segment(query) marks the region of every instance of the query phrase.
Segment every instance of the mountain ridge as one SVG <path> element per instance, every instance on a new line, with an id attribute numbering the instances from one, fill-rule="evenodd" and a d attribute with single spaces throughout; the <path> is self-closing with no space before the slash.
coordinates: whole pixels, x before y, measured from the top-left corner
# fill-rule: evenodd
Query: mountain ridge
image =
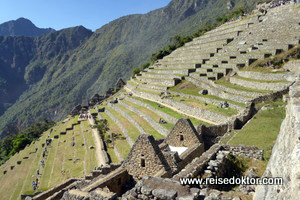
<path id="1" fill-rule="evenodd" d="M 36 37 L 45 34 L 55 31 L 54 29 L 50 28 L 39 28 L 37 27 L 28 19 L 22 17 L 15 20 L 11 20 L 7 22 L 0 24 L 0 35 L 3 36 L 23 36 Z"/>
<path id="2" fill-rule="evenodd" d="M 148 61 L 152 53 L 171 43 L 174 36 L 179 34 L 184 35 L 190 34 L 197 30 L 202 26 L 229 12 L 226 1 L 222 0 L 211 2 L 200 0 L 194 0 L 184 1 L 178 0 L 176 1 L 171 1 L 166 7 L 158 9 L 142 15 L 131 15 L 119 18 L 109 23 L 98 29 L 93 33 L 76 48 L 51 58 L 44 64 L 46 71 L 40 70 L 41 67 L 37 64 L 41 61 L 35 57 L 27 67 L 29 71 L 38 73 L 33 73 L 37 79 L 31 79 L 30 72 L 26 77 L 30 84 L 30 88 L 23 92 L 14 105 L 9 108 L 0 118 L 0 133 L 8 134 L 7 128 L 9 124 L 22 128 L 33 123 L 36 118 L 41 116 L 57 120 L 61 120 L 71 109 L 75 105 L 82 102 L 96 93 L 104 93 L 108 88 L 113 86 L 118 78 L 129 78 L 133 69 Z M 234 2 L 235 8 L 242 7 L 246 7 L 253 8 L 256 0 L 246 2 L 235 0 Z M 37 38 L 46 37 L 48 34 Z"/>

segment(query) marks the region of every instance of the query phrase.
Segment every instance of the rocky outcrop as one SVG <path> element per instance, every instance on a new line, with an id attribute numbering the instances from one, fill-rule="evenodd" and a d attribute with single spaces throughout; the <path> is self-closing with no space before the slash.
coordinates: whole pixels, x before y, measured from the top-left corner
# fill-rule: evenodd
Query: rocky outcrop
<path id="1" fill-rule="evenodd" d="M 267 168 L 264 174 L 265 177 L 283 177 L 283 185 L 261 185 L 256 188 L 256 193 L 254 199 L 258 200 L 267 199 L 298 199 L 300 194 L 299 185 L 300 187 L 300 118 L 300 81 L 298 77 L 298 81 L 290 88 L 288 103 L 286 110 L 286 117 L 281 126 L 280 132 L 277 138 L 276 143 L 273 148 L 272 155 L 267 166 Z"/>

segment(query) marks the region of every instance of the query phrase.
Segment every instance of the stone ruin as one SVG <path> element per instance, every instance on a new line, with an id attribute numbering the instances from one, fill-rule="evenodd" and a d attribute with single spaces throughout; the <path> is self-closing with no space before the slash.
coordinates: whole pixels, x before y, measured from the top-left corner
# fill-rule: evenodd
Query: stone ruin
<path id="1" fill-rule="evenodd" d="M 165 140 L 165 142 L 171 146 L 178 147 L 189 147 L 199 143 L 202 143 L 202 140 L 200 136 L 197 132 L 192 123 L 189 119 L 179 119 L 171 131 L 168 135 Z"/>
<path id="2" fill-rule="evenodd" d="M 204 132 L 198 132 L 189 119 L 179 119 L 173 128 L 165 139 L 155 140 L 153 136 L 145 134 L 139 136 L 137 140 L 132 147 L 130 152 L 125 160 L 119 165 L 111 165 L 100 167 L 94 170 L 91 175 L 87 176 L 83 179 L 68 180 L 60 185 L 31 198 L 33 199 L 42 199 L 45 197 L 53 199 L 73 200 L 112 199 L 199 199 L 205 193 L 206 196 L 223 193 L 211 187 L 205 186 L 201 188 L 194 188 L 188 185 L 181 185 L 179 181 L 179 177 L 195 177 L 201 174 L 209 173 L 211 177 L 226 175 L 230 163 L 227 158 L 227 155 L 248 157 L 260 160 L 263 156 L 263 151 L 255 147 L 232 146 L 215 144 L 207 151 L 205 151 L 202 135 Z M 240 190 L 252 191 L 252 188 L 241 188 Z"/>
<path id="3" fill-rule="evenodd" d="M 111 96 L 121 89 L 126 85 L 126 82 L 122 79 L 120 78 L 115 85 L 115 88 L 109 88 L 105 93 L 105 95 L 94 94 L 90 99 L 86 100 L 83 101 L 82 104 L 75 106 L 69 114 L 74 117 L 75 116 L 80 114 L 84 111 L 85 111 L 90 107 L 92 107 L 98 104 L 101 104 L 103 101 Z"/>
<path id="4" fill-rule="evenodd" d="M 118 91 L 123 88 L 126 84 L 126 82 L 122 79 L 120 78 L 117 82 L 115 86 L 116 91 Z"/>

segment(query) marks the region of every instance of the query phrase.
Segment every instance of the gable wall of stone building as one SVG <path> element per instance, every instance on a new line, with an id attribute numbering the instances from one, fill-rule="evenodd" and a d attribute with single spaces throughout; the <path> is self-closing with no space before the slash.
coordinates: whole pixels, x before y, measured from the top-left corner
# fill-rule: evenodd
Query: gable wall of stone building
<path id="1" fill-rule="evenodd" d="M 170 169 L 166 160 L 155 141 L 152 135 L 141 135 L 135 143 L 132 148 L 127 158 L 122 165 L 128 172 L 131 175 L 136 179 L 140 179 L 144 176 L 148 175 L 149 176 L 153 176 L 159 171 L 163 169 L 167 171 L 168 170 Z"/>
<path id="2" fill-rule="evenodd" d="M 180 147 L 190 147 L 196 144 L 202 143 L 201 142 L 201 138 L 190 121 L 189 119 L 181 119 L 177 121 L 177 122 L 167 137 L 166 136 L 165 143 L 166 143 L 171 146 Z"/>

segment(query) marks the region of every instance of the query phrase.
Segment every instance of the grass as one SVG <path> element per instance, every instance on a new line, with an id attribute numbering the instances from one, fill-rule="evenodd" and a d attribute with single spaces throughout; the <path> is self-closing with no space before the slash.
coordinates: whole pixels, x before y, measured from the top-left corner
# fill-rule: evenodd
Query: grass
<path id="1" fill-rule="evenodd" d="M 242 107 L 245 107 L 245 104 L 241 103 L 226 99 L 223 99 L 219 97 L 211 95 L 202 95 L 198 93 L 203 89 L 197 87 L 197 86 L 190 82 L 185 80 L 182 81 L 182 82 L 175 86 L 171 88 L 169 88 L 170 91 L 174 91 L 175 92 L 187 94 L 196 96 L 200 96 L 201 97 L 213 99 L 221 101 L 226 101 L 230 103 L 238 105 Z"/>
<path id="2" fill-rule="evenodd" d="M 167 114 L 177 119 L 184 118 L 189 118 L 195 127 L 196 127 L 200 124 L 203 124 L 207 126 L 208 126 L 212 125 L 206 122 L 201 121 L 179 113 L 167 107 L 163 106 L 155 102 L 137 97 L 131 97 L 133 98 L 148 104 L 156 109 L 166 113 Z M 160 105 L 160 107 L 158 106 Z"/>
<path id="3" fill-rule="evenodd" d="M 119 163 L 119 159 L 118 158 L 116 155 L 115 150 L 114 152 L 114 148 L 109 147 L 108 146 L 107 151 L 110 157 L 112 163 Z"/>
<path id="4" fill-rule="evenodd" d="M 117 105 L 118 107 L 128 114 L 143 128 L 147 134 L 151 134 L 156 139 L 164 138 L 164 136 L 162 135 L 157 131 L 145 120 L 137 114 L 129 110 L 122 106 L 118 105 Z"/>
<path id="5" fill-rule="evenodd" d="M 261 93 L 269 93 L 273 91 L 267 90 L 263 90 L 253 89 L 245 87 L 235 84 L 230 83 L 230 82 L 225 80 L 225 78 L 222 78 L 214 82 L 217 84 L 230 88 L 237 90 L 248 92 Z"/>
<path id="6" fill-rule="evenodd" d="M 285 116 L 285 112 L 284 103 L 280 100 L 273 103 L 271 101 L 267 107 L 267 110 L 262 110 L 257 114 L 253 118 L 243 129 L 236 131 L 237 133 L 228 144 L 233 145 L 239 145 L 241 144 L 249 146 L 256 146 L 264 150 L 264 158 L 267 162 L 271 156 L 272 148 L 275 142 L 280 129 L 281 124 Z"/>
<path id="7" fill-rule="evenodd" d="M 212 111 L 213 112 L 226 116 L 231 116 L 239 113 L 238 112 L 236 109 L 230 108 L 222 108 L 213 104 L 207 102 L 205 106 L 205 102 L 198 100 L 190 98 L 180 97 L 173 97 L 173 100 L 179 101 L 195 108 L 203 109 Z M 185 101 L 180 101 L 183 100 Z"/>
<path id="8" fill-rule="evenodd" d="M 91 146 L 95 146 L 94 138 L 93 138 L 91 130 L 89 125 L 87 121 L 83 121 L 82 123 L 81 121 L 81 130 L 82 130 L 84 135 L 85 135 L 87 151 L 86 164 L 86 172 L 89 173 L 98 165 L 97 162 L 96 155 L 93 149 L 89 149 L 88 147 Z"/>
<path id="9" fill-rule="evenodd" d="M 20 195 L 25 193 L 30 194 L 34 193 L 31 185 L 32 181 L 36 179 L 36 172 L 38 168 L 42 174 L 39 178 L 39 186 L 38 191 L 43 191 L 54 186 L 71 177 L 81 177 L 87 174 L 84 170 L 86 167 L 86 172 L 90 172 L 97 164 L 94 150 L 87 149 L 87 146 L 92 145 L 94 146 L 92 135 L 88 132 L 84 132 L 85 136 L 85 140 L 81 131 L 81 127 L 77 124 L 72 131 L 68 131 L 66 135 L 60 135 L 59 139 L 54 139 L 51 145 L 47 147 L 48 151 L 48 155 L 45 159 L 45 168 L 40 167 L 39 163 L 42 158 L 42 154 L 43 150 L 42 145 L 45 141 L 50 131 L 46 131 L 36 142 L 15 155 L 7 162 L 1 166 L 1 170 L 7 169 L 10 165 L 14 165 L 15 167 L 12 172 L 10 169 L 5 176 L 1 175 L 0 178 L 0 184 L 2 185 L 0 189 L 1 199 L 18 199 Z M 58 123 L 58 126 L 53 127 L 53 131 L 49 138 L 52 138 L 58 134 L 71 124 L 76 121 L 76 118 L 72 118 L 68 123 Z M 87 122 L 82 122 L 85 129 L 90 130 L 90 128 Z M 73 136 L 75 139 L 75 146 L 71 147 L 71 143 Z M 23 161 L 21 165 L 15 164 L 19 160 Z M 36 153 L 28 154 L 31 152 L 35 152 L 35 148 L 39 148 Z M 29 159 L 23 160 L 24 156 L 29 156 Z M 79 160 L 73 162 L 74 158 Z M 62 169 L 66 172 L 62 174 Z M 62 141 L 66 139 L 66 143 Z M 72 161 L 68 160 L 71 157 Z M 82 144 L 86 144 L 83 147 Z"/>
<path id="10" fill-rule="evenodd" d="M 258 60 L 251 64 L 248 68 L 259 69 L 266 69 L 266 68 L 271 70 L 274 69 L 280 69 L 284 64 L 290 60 L 297 59 L 299 59 L 300 57 L 300 45 L 297 45 L 297 46 L 272 57 L 267 58 L 262 60 Z"/>
<path id="11" fill-rule="evenodd" d="M 159 122 L 160 119 L 164 119 L 162 118 L 158 115 L 152 111 L 142 106 L 140 106 L 136 104 L 132 103 L 128 101 L 123 101 L 127 104 L 138 109 L 142 112 L 148 116 L 150 116 L 154 121 Z M 171 130 L 173 128 L 174 124 L 170 123 L 165 123 L 167 124 L 162 124 L 162 126 L 163 126 L 169 130 Z"/>
<path id="12" fill-rule="evenodd" d="M 118 136 L 114 138 L 114 144 L 118 150 L 123 159 L 125 159 L 130 151 L 130 146 L 126 140 L 124 134 L 123 136 L 122 132 L 112 119 L 105 113 L 101 113 L 101 116 L 108 121 L 109 126 L 110 130 L 108 131 L 111 133 L 113 133 Z M 111 149 L 113 149 L 112 147 Z"/>
<path id="13" fill-rule="evenodd" d="M 282 70 L 278 71 L 279 70 L 275 71 L 272 70 L 275 70 L 271 68 L 267 68 L 251 67 L 247 67 L 249 66 L 242 68 L 241 71 L 250 71 L 254 72 L 267 73 L 277 74 L 278 73 L 287 73 L 287 71 L 280 71 Z"/>
<path id="14" fill-rule="evenodd" d="M 140 134 L 137 128 L 136 128 L 125 118 L 117 112 L 114 110 L 110 108 L 106 107 L 106 108 L 110 113 L 116 117 L 125 128 L 127 131 L 129 136 L 133 141 L 134 142 L 135 142 Z"/>
<path id="15" fill-rule="evenodd" d="M 157 92 L 148 90 L 138 89 L 134 89 L 137 91 L 148 93 L 159 95 L 160 93 L 161 92 Z"/>
<path id="16" fill-rule="evenodd" d="M 243 80 L 255 82 L 264 83 L 289 83 L 289 81 L 272 81 L 260 80 L 247 78 L 236 75 L 235 74 L 234 78 L 242 79 Z"/>

